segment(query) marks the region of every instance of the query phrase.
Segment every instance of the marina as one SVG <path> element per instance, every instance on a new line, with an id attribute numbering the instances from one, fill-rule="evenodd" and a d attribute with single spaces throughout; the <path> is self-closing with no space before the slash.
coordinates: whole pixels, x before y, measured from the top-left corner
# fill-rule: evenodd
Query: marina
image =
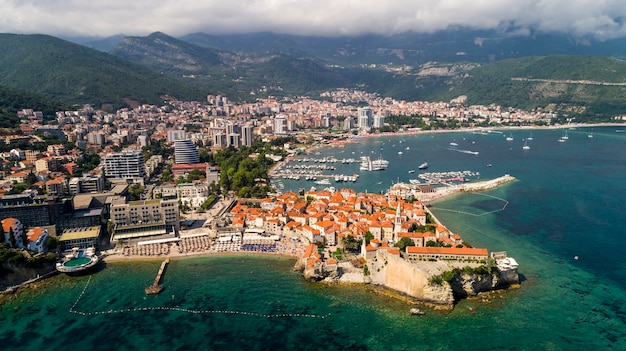
<path id="1" fill-rule="evenodd" d="M 428 183 L 432 184 L 441 183 L 462 182 L 466 182 L 470 180 L 469 177 L 480 177 L 480 172 L 466 170 L 464 171 L 459 171 L 437 172 L 432 172 L 419 174 L 418 177 Z"/>

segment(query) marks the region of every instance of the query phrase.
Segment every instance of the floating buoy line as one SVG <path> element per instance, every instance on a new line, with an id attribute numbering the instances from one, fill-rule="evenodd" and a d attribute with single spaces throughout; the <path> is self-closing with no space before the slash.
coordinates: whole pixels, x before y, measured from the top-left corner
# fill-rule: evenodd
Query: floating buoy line
<path id="1" fill-rule="evenodd" d="M 121 309 L 112 309 L 104 311 L 90 311 L 88 312 L 76 310 L 76 306 L 84 295 L 91 281 L 92 276 L 90 276 L 85 286 L 76 300 L 69 310 L 69 312 L 75 314 L 83 316 L 87 316 L 115 314 L 131 312 L 152 311 L 174 311 L 195 314 L 215 314 L 238 315 L 242 315 L 265 318 L 305 318 L 324 319 L 330 316 L 330 313 L 323 315 L 314 314 L 294 313 L 270 314 L 265 314 L 253 312 L 230 310 L 200 310 L 176 307 L 156 306 L 158 307 L 140 307 Z"/>
<path id="2" fill-rule="evenodd" d="M 483 212 L 484 213 L 477 214 L 464 211 L 435 207 L 429 207 L 432 209 L 457 213 L 464 214 L 476 217 L 484 216 L 485 215 L 498 212 L 503 211 L 505 210 L 509 203 L 509 201 L 502 198 L 491 195 L 478 193 L 472 193 L 475 195 L 490 197 L 500 201 L 503 202 L 503 206 L 500 208 L 495 210 Z"/>

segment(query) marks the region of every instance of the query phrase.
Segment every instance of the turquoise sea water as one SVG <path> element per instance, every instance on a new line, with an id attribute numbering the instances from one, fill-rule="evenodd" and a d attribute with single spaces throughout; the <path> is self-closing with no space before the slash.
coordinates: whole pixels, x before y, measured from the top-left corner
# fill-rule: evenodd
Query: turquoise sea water
<path id="1" fill-rule="evenodd" d="M 589 129 L 569 130 L 569 141 L 558 143 L 562 130 L 533 131 L 530 151 L 522 151 L 523 139 L 529 136 L 529 131 L 513 131 L 514 141 L 505 141 L 505 134 L 444 133 L 360 139 L 359 143 L 321 151 L 319 157 L 335 155 L 338 159 L 380 154 L 392 163 L 387 171 L 362 173 L 358 182 L 347 184 L 360 191 L 380 192 L 395 182 L 417 177 L 419 163 L 429 162 L 429 171 L 471 170 L 480 172 L 480 179 L 489 179 L 509 173 L 519 180 L 485 193 L 456 195 L 433 203 L 434 214 L 471 244 L 495 251 L 505 250 L 519 261 L 523 280 L 521 288 L 493 295 L 489 302 L 462 300 L 451 313 L 430 311 L 424 317 L 409 316 L 407 304 L 375 293 L 362 286 L 329 286 L 308 283 L 290 269 L 295 261 L 288 258 L 246 255 L 202 257 L 172 260 L 164 279 L 165 290 L 159 296 L 145 296 L 143 289 L 153 281 L 161 261 L 110 263 L 94 275 L 79 277 L 56 276 L 31 291 L 25 291 L 0 305 L 0 344 L 3 349 L 33 350 L 83 347 L 106 350 L 429 350 L 626 350 L 626 265 L 621 257 L 626 243 L 626 181 L 626 135 L 608 127 L 594 129 L 594 138 L 588 138 Z M 336 173 L 357 174 L 358 164 L 336 164 Z M 285 189 L 309 188 L 313 182 L 284 180 Z M 479 151 L 478 156 L 449 150 L 449 143 L 455 141 L 461 150 Z"/>

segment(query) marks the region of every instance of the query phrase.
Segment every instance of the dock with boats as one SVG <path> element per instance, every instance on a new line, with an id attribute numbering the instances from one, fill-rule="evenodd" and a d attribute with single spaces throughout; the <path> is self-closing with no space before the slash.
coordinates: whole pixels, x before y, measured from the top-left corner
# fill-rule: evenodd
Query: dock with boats
<path id="1" fill-rule="evenodd" d="M 145 293 L 149 295 L 154 295 L 158 294 L 163 290 L 163 286 L 160 283 L 166 267 L 169 262 L 169 258 L 166 258 L 162 263 L 158 272 L 154 280 L 153 284 L 145 288 Z"/>

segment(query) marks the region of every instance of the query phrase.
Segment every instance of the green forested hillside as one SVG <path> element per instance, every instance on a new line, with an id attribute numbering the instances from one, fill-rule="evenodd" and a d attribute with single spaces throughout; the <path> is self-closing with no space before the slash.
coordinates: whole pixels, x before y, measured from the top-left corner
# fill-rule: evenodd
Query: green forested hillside
<path id="1" fill-rule="evenodd" d="M 21 91 L 0 85 L 0 128 L 16 128 L 19 124 L 19 120 L 17 116 L 17 112 L 22 109 L 31 108 L 36 111 L 42 111 L 45 117 L 53 118 L 56 111 L 69 109 L 70 105 L 28 92 Z"/>
<path id="2" fill-rule="evenodd" d="M 79 104 L 90 103 L 97 107 L 106 104 L 110 104 L 116 107 L 123 106 L 125 98 L 145 103 L 160 103 L 162 95 L 170 95 L 182 99 L 200 99 L 207 93 L 175 79 L 152 71 L 142 66 L 125 61 L 110 55 L 53 37 L 44 35 L 28 35 L 0 34 L 0 83 L 15 88 L 40 94 L 66 102 Z"/>
<path id="3" fill-rule="evenodd" d="M 502 105 L 530 109 L 538 107 L 555 106 L 558 110 L 571 116 L 575 115 L 584 120 L 607 120 L 616 115 L 626 114 L 626 62 L 612 58 L 604 57 L 574 56 L 549 56 L 545 57 L 531 57 L 507 60 L 481 66 L 467 72 L 468 76 L 459 83 L 441 95 L 444 100 L 461 95 L 467 95 L 469 104 L 487 104 L 494 103 Z"/>

